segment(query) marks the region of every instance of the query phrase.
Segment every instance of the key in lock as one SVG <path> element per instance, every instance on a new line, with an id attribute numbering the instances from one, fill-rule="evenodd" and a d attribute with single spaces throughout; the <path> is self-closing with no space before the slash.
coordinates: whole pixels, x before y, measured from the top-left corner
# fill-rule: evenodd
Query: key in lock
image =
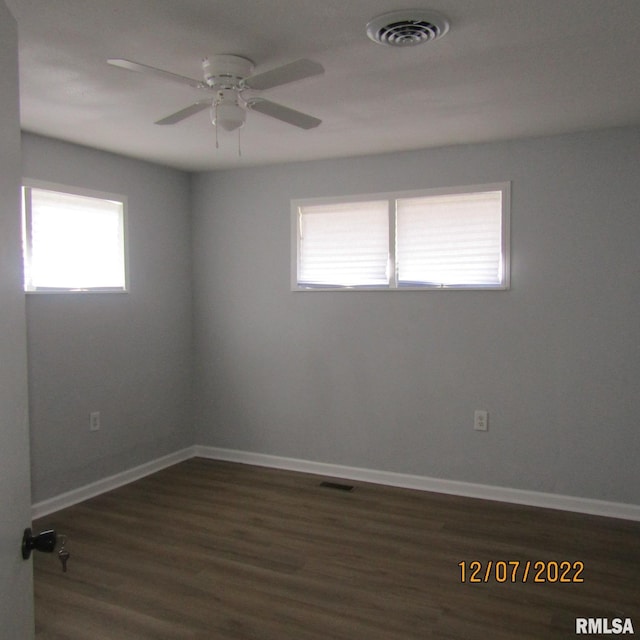
<path id="1" fill-rule="evenodd" d="M 66 535 L 61 535 L 60 538 L 61 545 L 58 553 L 58 557 L 62 565 L 62 569 L 65 574 L 67 571 L 67 563 L 70 557 L 70 552 L 66 548 Z"/>

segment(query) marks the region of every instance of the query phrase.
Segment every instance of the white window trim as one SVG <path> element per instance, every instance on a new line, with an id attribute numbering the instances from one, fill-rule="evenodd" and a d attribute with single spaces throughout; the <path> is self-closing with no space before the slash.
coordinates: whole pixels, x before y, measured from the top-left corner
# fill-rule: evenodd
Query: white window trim
<path id="1" fill-rule="evenodd" d="M 510 247 L 511 181 L 504 182 L 413 190 L 343 196 L 295 199 L 291 201 L 291 291 L 297 292 L 384 291 L 501 291 L 510 290 L 511 284 L 510 261 Z M 395 212 L 395 203 L 397 199 L 484 192 L 485 191 L 502 191 L 501 233 L 503 262 L 502 267 L 502 283 L 497 285 L 455 285 L 403 287 L 395 286 L 395 245 L 396 241 Z M 389 286 L 351 287 L 347 286 L 327 287 L 304 287 L 298 285 L 298 270 L 300 262 L 300 244 L 299 240 L 300 208 L 306 205 L 318 205 L 368 201 L 387 200 L 389 208 Z"/>
<path id="2" fill-rule="evenodd" d="M 40 189 L 54 191 L 66 194 L 116 201 L 123 203 L 123 231 L 124 273 L 125 279 L 124 288 L 97 288 L 79 289 L 61 288 L 39 289 L 25 289 L 25 295 L 79 295 L 109 293 L 108 294 L 128 293 L 130 289 L 128 214 L 128 198 L 124 195 L 111 192 L 107 192 L 52 182 L 28 178 L 23 178 L 22 183 L 23 189 Z M 31 249 L 31 240 L 26 235 L 31 232 L 28 223 L 23 230 L 24 251 L 28 254 Z M 28 199 L 25 203 L 25 219 L 30 215 L 30 202 Z M 27 221 L 23 220 L 23 226 Z"/>

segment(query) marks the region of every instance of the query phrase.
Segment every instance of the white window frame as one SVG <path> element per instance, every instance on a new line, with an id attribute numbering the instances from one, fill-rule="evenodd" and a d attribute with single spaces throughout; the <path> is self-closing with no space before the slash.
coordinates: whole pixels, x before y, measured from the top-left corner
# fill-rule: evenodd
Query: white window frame
<path id="1" fill-rule="evenodd" d="M 482 184 L 369 194 L 364 194 L 336 197 L 296 199 L 291 201 L 291 290 L 300 292 L 337 291 L 421 291 L 506 290 L 510 289 L 510 232 L 511 182 Z M 438 285 L 429 284 L 413 286 L 399 286 L 397 280 L 396 257 L 396 201 L 403 199 L 471 193 L 493 192 L 500 191 L 502 195 L 501 228 L 501 282 L 494 285 L 490 284 Z M 389 282 L 384 286 L 334 286 L 320 287 L 299 285 L 301 207 L 312 205 L 345 204 L 352 202 L 375 201 L 387 201 L 389 217 L 389 245 L 388 266 Z"/>
<path id="2" fill-rule="evenodd" d="M 56 294 L 118 293 L 126 293 L 130 291 L 129 280 L 129 254 L 128 231 L 128 200 L 125 195 L 88 189 L 80 187 L 31 179 L 24 179 L 22 185 L 23 211 L 23 246 L 25 274 L 24 289 L 28 295 Z M 117 202 L 122 204 L 123 257 L 124 261 L 124 287 L 93 287 L 81 288 L 59 287 L 36 287 L 29 281 L 27 264 L 30 260 L 31 248 L 31 204 L 30 193 L 32 189 L 40 189 L 73 196 L 81 196 Z"/>

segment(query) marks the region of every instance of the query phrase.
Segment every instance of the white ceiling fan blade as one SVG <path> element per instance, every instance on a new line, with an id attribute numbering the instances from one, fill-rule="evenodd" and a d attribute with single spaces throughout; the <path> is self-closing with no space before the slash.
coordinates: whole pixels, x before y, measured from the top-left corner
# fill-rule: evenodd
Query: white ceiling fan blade
<path id="1" fill-rule="evenodd" d="M 107 63 L 113 66 L 136 72 L 149 73 L 176 82 L 197 88 L 201 88 L 205 86 L 203 82 L 184 76 L 143 64 L 123 59 L 108 59 Z"/>
<path id="2" fill-rule="evenodd" d="M 297 127 L 304 129 L 310 129 L 318 126 L 322 121 L 317 118 L 271 101 L 260 98 L 254 98 L 246 103 L 249 108 Z"/>
<path id="3" fill-rule="evenodd" d="M 162 119 L 155 122 L 158 125 L 170 125 L 181 121 L 197 113 L 210 107 L 211 105 L 211 101 L 200 101 L 189 106 Z"/>
<path id="4" fill-rule="evenodd" d="M 302 59 L 250 77 L 245 80 L 244 84 L 248 89 L 263 90 L 284 84 L 316 75 L 324 73 L 324 69 L 322 65 L 316 62 L 306 59 Z"/>

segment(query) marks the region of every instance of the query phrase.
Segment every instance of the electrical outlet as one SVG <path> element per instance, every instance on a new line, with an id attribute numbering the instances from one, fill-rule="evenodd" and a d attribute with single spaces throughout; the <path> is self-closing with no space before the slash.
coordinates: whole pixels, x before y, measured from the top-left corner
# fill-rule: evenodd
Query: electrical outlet
<path id="1" fill-rule="evenodd" d="M 101 425 L 100 422 L 100 411 L 95 411 L 90 413 L 90 417 L 89 424 L 90 431 L 95 431 L 99 430 Z"/>
<path id="2" fill-rule="evenodd" d="M 474 430 L 483 431 L 488 431 L 488 411 L 484 410 L 475 410 L 474 415 Z"/>

